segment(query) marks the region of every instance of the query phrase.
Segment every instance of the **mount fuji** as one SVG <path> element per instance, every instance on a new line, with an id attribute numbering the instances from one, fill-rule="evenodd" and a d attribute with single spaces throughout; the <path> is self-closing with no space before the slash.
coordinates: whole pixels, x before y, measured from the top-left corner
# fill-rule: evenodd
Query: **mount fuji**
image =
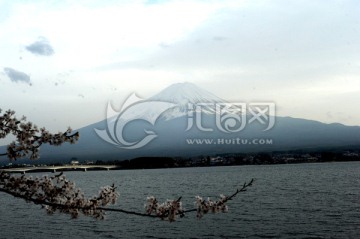
<path id="1" fill-rule="evenodd" d="M 222 111 L 214 106 L 219 105 L 226 105 L 231 104 L 209 92 L 191 83 L 179 83 L 170 86 L 153 96 L 145 100 L 138 99 L 123 105 L 122 112 L 112 117 L 79 129 L 80 137 L 79 142 L 74 145 L 65 145 L 58 147 L 43 146 L 40 153 L 42 159 L 49 161 L 69 160 L 74 157 L 81 161 L 90 160 L 122 160 L 145 156 L 173 157 L 178 156 L 184 157 L 200 155 L 211 155 L 225 153 L 239 153 L 329 147 L 337 147 L 353 145 L 360 145 L 360 126 L 346 126 L 338 123 L 327 124 L 316 121 L 287 117 L 274 117 L 275 125 L 268 131 L 259 120 L 246 125 L 241 131 L 221 130 L 216 123 L 224 113 L 233 119 L 249 120 L 250 115 L 241 111 L 233 112 L 231 106 L 227 107 Z M 142 117 L 127 120 L 119 132 L 119 123 L 127 110 L 131 110 Z M 135 149 L 126 148 L 122 142 L 138 142 L 150 135 L 151 137 L 146 144 Z M 254 139 L 270 139 L 272 144 L 254 144 Z M 228 125 L 229 129 L 237 128 L 235 121 L 229 120 Z M 155 108 L 165 102 L 171 105 L 160 110 Z M 102 139 L 109 134 L 109 140 Z M 201 115 L 201 122 L 196 121 Z M 192 107 L 201 104 L 200 108 Z M 219 123 L 223 123 L 229 119 L 223 120 Z M 237 140 L 242 140 L 240 145 Z"/>

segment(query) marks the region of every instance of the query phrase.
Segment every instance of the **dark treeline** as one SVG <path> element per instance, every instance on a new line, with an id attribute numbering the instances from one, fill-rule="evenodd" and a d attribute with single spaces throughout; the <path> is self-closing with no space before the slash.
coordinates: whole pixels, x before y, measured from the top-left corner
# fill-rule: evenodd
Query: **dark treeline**
<path id="1" fill-rule="evenodd" d="M 186 158 L 182 157 L 141 157 L 129 160 L 125 160 L 103 161 L 99 160 L 93 163 L 96 164 L 110 164 L 117 165 L 124 169 L 138 169 L 161 168 L 184 167 L 214 166 L 233 165 L 250 165 L 273 164 L 305 163 L 324 162 L 358 161 L 360 161 L 360 150 L 349 150 L 339 151 L 335 150 L 313 151 L 311 152 L 299 150 L 295 151 L 267 152 L 248 154 L 243 153 L 214 155 L 198 155 L 200 156 Z"/>

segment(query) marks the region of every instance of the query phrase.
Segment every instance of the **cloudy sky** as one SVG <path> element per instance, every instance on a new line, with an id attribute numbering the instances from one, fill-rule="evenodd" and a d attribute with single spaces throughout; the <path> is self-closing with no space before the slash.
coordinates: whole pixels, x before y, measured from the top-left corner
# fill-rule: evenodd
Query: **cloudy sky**
<path id="1" fill-rule="evenodd" d="M 54 131 L 63 130 L 68 126 L 78 128 L 104 119 L 108 100 L 119 108 L 127 96 L 133 92 L 144 98 L 151 96 L 173 83 L 189 81 L 228 101 L 243 102 L 269 101 L 276 102 L 278 115 L 312 119 L 328 123 L 339 122 L 348 125 L 360 125 L 360 112 L 358 108 L 360 101 L 360 1 L 322 0 L 309 0 L 289 1 L 285 0 L 187 1 L 164 1 L 158 0 L 136 1 L 0 1 L 0 108 L 14 110 L 40 126 L 45 126 Z"/>

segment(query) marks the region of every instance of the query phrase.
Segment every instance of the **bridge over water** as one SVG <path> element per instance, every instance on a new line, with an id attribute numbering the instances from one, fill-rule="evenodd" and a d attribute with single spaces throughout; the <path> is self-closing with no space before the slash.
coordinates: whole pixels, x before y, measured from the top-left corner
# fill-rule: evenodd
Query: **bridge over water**
<path id="1" fill-rule="evenodd" d="M 93 170 L 105 170 L 116 169 L 120 168 L 119 166 L 115 165 L 64 165 L 62 166 L 46 166 L 26 167 L 16 168 L 0 169 L 0 172 L 17 173 L 21 173 L 25 174 L 27 172 L 48 172 L 67 171 L 73 171 L 78 170 L 82 171 Z"/>

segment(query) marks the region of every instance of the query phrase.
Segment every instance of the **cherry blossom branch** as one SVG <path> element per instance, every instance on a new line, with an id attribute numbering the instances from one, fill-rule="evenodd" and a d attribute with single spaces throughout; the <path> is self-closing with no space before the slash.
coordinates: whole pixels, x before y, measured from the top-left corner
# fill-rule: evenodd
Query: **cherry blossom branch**
<path id="1" fill-rule="evenodd" d="M 199 219 L 208 212 L 227 212 L 226 202 L 233 199 L 239 192 L 245 192 L 248 187 L 252 186 L 253 180 L 244 184 L 242 188 L 236 190 L 236 192 L 229 196 L 221 196 L 220 200 L 214 202 L 209 199 L 207 201 L 199 200 L 200 196 L 196 196 L 196 202 L 197 208 L 186 210 L 182 209 L 181 196 L 176 200 L 168 200 L 163 203 L 159 203 L 155 197 L 151 196 L 147 198 L 147 202 L 144 213 L 117 208 L 109 208 L 104 206 L 115 203 L 119 196 L 114 185 L 104 187 L 100 190 L 99 195 L 92 198 L 85 198 L 81 190 L 75 187 L 75 183 L 69 181 L 61 174 L 50 177 L 46 176 L 33 179 L 31 176 L 27 177 L 23 175 L 20 177 L 11 176 L 2 172 L 0 175 L 0 192 L 4 192 L 15 197 L 20 198 L 33 203 L 42 205 L 50 215 L 58 211 L 58 212 L 70 214 L 72 218 L 77 218 L 81 212 L 83 215 L 93 217 L 97 219 L 104 219 L 105 211 L 110 211 L 145 217 L 158 218 L 171 222 L 175 221 L 178 217 L 182 218 L 187 213 L 196 211 Z"/>
<path id="2" fill-rule="evenodd" d="M 76 142 L 79 138 L 79 132 L 72 133 L 72 129 L 70 127 L 64 132 L 60 132 L 56 134 L 49 133 L 49 131 L 44 128 L 38 128 L 35 124 L 34 126 L 31 122 L 27 122 L 25 116 L 18 120 L 15 116 L 15 112 L 10 110 L 3 113 L 5 114 L 0 115 L 0 139 L 5 137 L 10 134 L 16 135 L 16 139 L 8 145 L 6 153 L 0 153 L 0 156 L 8 156 L 10 160 L 15 160 L 30 155 L 30 159 L 35 159 L 39 158 L 39 149 L 42 144 L 48 144 L 57 146 L 62 144 L 68 142 L 72 144 Z M 0 111 L 1 114 L 1 108 Z"/>
<path id="3" fill-rule="evenodd" d="M 36 204 L 42 204 L 50 215 L 57 211 L 64 213 L 71 214 L 72 218 L 77 218 L 80 213 L 89 216 L 103 220 L 104 214 L 103 210 L 99 209 L 100 206 L 105 206 L 109 204 L 114 204 L 119 196 L 114 185 L 101 188 L 99 195 L 91 198 L 86 198 L 80 189 L 75 187 L 75 183 L 68 180 L 61 174 L 50 177 L 46 176 L 33 179 L 31 175 L 28 177 L 24 175 L 20 177 L 12 176 L 6 173 L 0 172 L 0 191 L 4 192 L 13 196 L 24 199 L 28 202 L 32 202 Z"/>
<path id="4" fill-rule="evenodd" d="M 181 197 L 176 200 L 168 200 L 165 202 L 160 204 L 155 197 L 151 196 L 147 198 L 147 204 L 145 205 L 146 211 L 150 216 L 152 213 L 164 220 L 167 220 L 171 222 L 175 221 L 177 216 L 184 217 L 185 213 L 192 212 L 197 212 L 197 218 L 200 219 L 205 214 L 209 212 L 215 213 L 222 212 L 228 212 L 228 207 L 224 204 L 238 195 L 241 192 L 247 191 L 247 188 L 253 185 L 254 179 L 253 179 L 248 183 L 244 183 L 242 187 L 236 190 L 232 195 L 228 196 L 220 195 L 220 199 L 217 201 L 213 201 L 208 198 L 207 200 L 203 200 L 200 196 L 196 196 L 196 201 L 195 203 L 197 207 L 193 209 L 184 210 L 180 201 Z"/>
<path id="5" fill-rule="evenodd" d="M 228 210 L 228 206 L 224 204 L 238 195 L 240 192 L 244 192 L 247 191 L 247 188 L 252 186 L 254 181 L 254 179 L 250 179 L 252 180 L 248 183 L 245 182 L 242 187 L 236 190 L 232 195 L 228 196 L 226 196 L 222 194 L 220 194 L 220 199 L 216 201 L 213 201 L 209 198 L 206 200 L 199 196 L 196 196 L 196 202 L 197 208 L 195 209 L 185 210 L 184 213 L 196 211 L 197 213 L 197 218 L 202 218 L 204 214 L 206 214 L 209 212 L 215 213 L 222 212 L 227 212 Z"/>

